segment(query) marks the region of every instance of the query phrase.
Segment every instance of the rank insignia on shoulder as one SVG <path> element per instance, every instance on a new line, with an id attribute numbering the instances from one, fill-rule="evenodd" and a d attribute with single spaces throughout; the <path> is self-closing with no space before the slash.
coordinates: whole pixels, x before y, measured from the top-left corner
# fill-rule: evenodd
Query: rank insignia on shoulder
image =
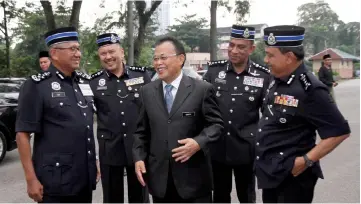
<path id="1" fill-rule="evenodd" d="M 76 70 L 75 72 L 77 76 L 78 76 L 84 79 L 90 80 L 91 78 L 89 75 L 82 72 Z"/>
<path id="2" fill-rule="evenodd" d="M 307 75 L 305 73 L 300 75 L 300 80 L 302 85 L 306 92 L 312 84 L 311 83 Z"/>
<path id="3" fill-rule="evenodd" d="M 270 73 L 270 69 L 261 65 L 258 64 L 254 62 L 252 62 L 253 66 L 264 72 L 269 73 Z"/>
<path id="4" fill-rule="evenodd" d="M 208 66 L 210 67 L 215 66 L 224 65 L 228 63 L 228 60 L 219 60 L 217 61 L 211 61 L 207 62 Z"/>
<path id="5" fill-rule="evenodd" d="M 51 72 L 42 72 L 44 73 L 40 73 L 36 75 L 32 75 L 31 78 L 33 81 L 37 82 L 37 83 L 50 77 L 51 76 Z"/>
<path id="6" fill-rule="evenodd" d="M 97 77 L 101 75 L 103 72 L 103 70 L 99 70 L 99 71 L 95 73 L 90 76 L 92 79 Z"/>
<path id="7" fill-rule="evenodd" d="M 128 69 L 132 71 L 145 72 L 146 67 L 131 66 L 129 66 Z"/>

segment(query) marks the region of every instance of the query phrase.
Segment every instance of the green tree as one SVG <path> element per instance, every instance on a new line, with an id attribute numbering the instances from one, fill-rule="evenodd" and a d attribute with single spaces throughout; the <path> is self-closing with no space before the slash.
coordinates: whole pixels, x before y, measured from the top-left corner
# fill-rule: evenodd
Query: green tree
<path id="1" fill-rule="evenodd" d="M 263 41 L 254 42 L 256 43 L 256 48 L 254 52 L 252 53 L 250 57 L 252 61 L 253 61 L 259 64 L 264 64 L 265 50 L 265 43 Z"/>
<path id="2" fill-rule="evenodd" d="M 207 25 L 207 20 L 204 18 L 200 18 L 198 19 L 195 14 L 191 15 L 186 15 L 181 19 L 176 19 L 177 25 L 170 26 L 168 29 L 169 35 L 176 37 L 176 38 L 181 40 L 191 48 L 191 52 L 194 52 L 196 47 L 199 47 L 201 43 L 205 39 L 209 39 L 209 33 L 207 33 L 204 29 Z"/>

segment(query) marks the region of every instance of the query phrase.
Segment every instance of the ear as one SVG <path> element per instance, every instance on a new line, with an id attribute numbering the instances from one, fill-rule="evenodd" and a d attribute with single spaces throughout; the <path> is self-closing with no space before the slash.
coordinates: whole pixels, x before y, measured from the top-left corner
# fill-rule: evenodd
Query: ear
<path id="1" fill-rule="evenodd" d="M 181 67 L 184 62 L 185 64 L 185 56 L 186 55 L 183 54 L 179 55 L 178 60 L 179 58 L 179 64 Z"/>
<path id="2" fill-rule="evenodd" d="M 56 49 L 52 48 L 49 50 L 49 53 L 51 58 L 49 59 L 52 59 L 57 60 L 58 58 L 56 55 Z"/>
<path id="3" fill-rule="evenodd" d="M 253 53 L 256 48 L 255 43 L 253 42 L 254 43 L 250 42 L 251 45 L 249 46 L 251 46 L 250 51 L 250 53 L 251 55 L 252 51 Z"/>
<path id="4" fill-rule="evenodd" d="M 293 52 L 288 52 L 285 54 L 287 58 L 286 61 L 287 64 L 291 64 L 293 61 L 297 59 L 297 58 L 294 54 Z"/>

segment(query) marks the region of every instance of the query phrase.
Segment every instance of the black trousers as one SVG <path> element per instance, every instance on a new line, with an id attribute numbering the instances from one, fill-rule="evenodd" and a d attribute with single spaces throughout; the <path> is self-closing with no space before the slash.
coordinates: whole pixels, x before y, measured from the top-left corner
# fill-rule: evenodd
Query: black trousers
<path id="1" fill-rule="evenodd" d="M 72 196 L 57 196 L 43 195 L 43 199 L 41 203 L 92 203 L 92 191 L 87 188 L 85 189 L 76 195 Z"/>
<path id="2" fill-rule="evenodd" d="M 141 186 L 141 185 L 137 179 L 134 166 L 129 167 L 119 166 L 114 166 L 102 164 L 100 165 L 101 171 L 101 176 L 103 192 L 103 203 L 124 203 L 124 167 L 127 172 L 128 196 L 128 203 L 149 203 L 149 194 L 147 188 Z"/>
<path id="3" fill-rule="evenodd" d="M 293 175 L 289 175 L 277 188 L 267 189 L 263 189 L 262 198 L 264 203 L 312 203 L 313 198 L 314 194 L 314 189 L 317 182 L 318 176 L 312 173 L 311 169 L 307 169 L 307 170 L 295 178 Z"/>
<path id="4" fill-rule="evenodd" d="M 183 199 L 178 193 L 176 188 L 174 184 L 173 176 L 172 175 L 171 170 L 169 170 L 168 177 L 166 194 L 164 198 L 161 198 L 153 196 L 153 203 L 211 203 L 212 199 L 211 192 L 207 195 L 202 196 L 190 199 Z"/>
<path id="5" fill-rule="evenodd" d="M 213 198 L 213 202 L 218 203 L 231 203 L 232 180 L 232 170 L 234 173 L 237 195 L 238 199 L 240 203 L 254 203 L 256 195 L 255 190 L 255 177 L 253 169 L 253 164 L 241 165 L 234 166 L 232 165 L 228 165 L 216 161 L 212 161 L 212 165 L 214 185 Z"/>

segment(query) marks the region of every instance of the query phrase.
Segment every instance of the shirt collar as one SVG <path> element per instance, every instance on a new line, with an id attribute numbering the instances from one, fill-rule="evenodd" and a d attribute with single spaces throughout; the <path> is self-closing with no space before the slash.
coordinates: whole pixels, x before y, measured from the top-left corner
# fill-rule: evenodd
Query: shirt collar
<path id="1" fill-rule="evenodd" d="M 48 71 L 52 73 L 53 74 L 54 74 L 61 80 L 69 79 L 71 80 L 76 79 L 74 80 L 79 80 L 79 77 L 74 73 L 76 72 L 72 72 L 71 76 L 67 76 L 63 73 L 57 68 L 56 68 L 52 63 L 49 67 Z"/>
<path id="2" fill-rule="evenodd" d="M 177 78 L 172 82 L 170 84 L 174 87 L 172 88 L 178 89 L 182 78 L 183 76 L 183 72 L 181 72 Z M 167 84 L 166 82 L 162 81 L 163 89 L 164 89 Z"/>
<path id="3" fill-rule="evenodd" d="M 305 67 L 304 63 L 301 63 L 297 69 L 292 73 L 289 75 L 284 77 L 278 78 L 275 77 L 276 80 L 282 82 L 289 84 L 290 84 L 294 81 L 295 77 L 303 73 L 307 72 L 307 68 Z"/>
<path id="4" fill-rule="evenodd" d="M 113 77 L 118 78 L 118 77 L 108 70 L 104 68 L 104 71 L 109 80 Z M 119 78 L 122 78 L 124 76 L 128 76 L 128 72 L 129 72 L 127 67 L 123 64 L 123 72 Z"/>
<path id="5" fill-rule="evenodd" d="M 251 62 L 248 58 L 247 63 L 247 64 L 244 71 L 241 73 L 239 74 L 247 73 L 245 72 L 250 73 L 251 73 L 251 66 L 252 68 L 251 63 Z M 228 72 L 232 71 L 236 73 L 232 64 L 230 61 L 228 61 L 226 69 L 226 72 Z"/>

